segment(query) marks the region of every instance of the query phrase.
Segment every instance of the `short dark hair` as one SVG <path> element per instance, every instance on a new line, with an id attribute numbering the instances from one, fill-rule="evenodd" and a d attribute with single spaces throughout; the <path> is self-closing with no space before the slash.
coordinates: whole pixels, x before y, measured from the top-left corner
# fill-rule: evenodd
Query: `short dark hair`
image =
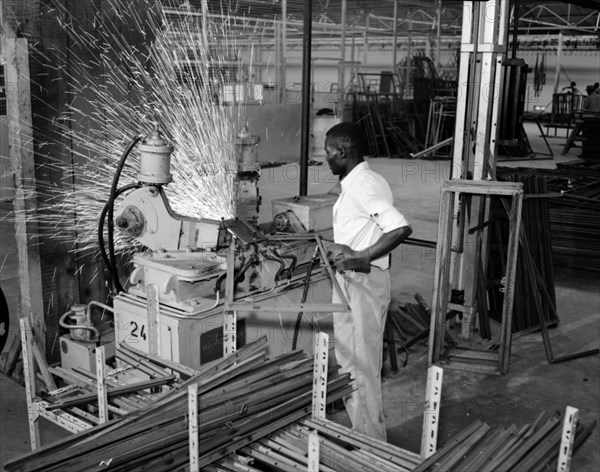
<path id="1" fill-rule="evenodd" d="M 354 147 L 359 149 L 361 153 L 366 153 L 366 139 L 361 127 L 354 123 L 350 122 L 343 122 L 335 125 L 327 131 L 326 138 L 336 143 L 339 147 L 348 148 Z"/>

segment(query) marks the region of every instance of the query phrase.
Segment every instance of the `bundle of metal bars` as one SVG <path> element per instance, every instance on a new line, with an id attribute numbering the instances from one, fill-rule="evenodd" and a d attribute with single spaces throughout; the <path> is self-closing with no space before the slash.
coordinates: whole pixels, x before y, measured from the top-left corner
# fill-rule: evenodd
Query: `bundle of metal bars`
<path id="1" fill-rule="evenodd" d="M 520 168 L 516 169 L 498 168 L 499 179 L 501 175 L 532 174 L 542 177 L 546 181 L 548 194 L 549 221 L 552 244 L 552 251 L 555 268 L 596 276 L 600 275 L 600 247 L 597 242 L 600 237 L 600 165 L 590 165 L 581 160 L 576 162 L 557 165 L 558 169 L 532 169 Z"/>
<path id="2" fill-rule="evenodd" d="M 81 432 L 4 464 L 7 472 L 24 471 L 65 472 L 107 470 L 124 472 L 150 470 L 154 472 L 184 469 L 189 463 L 188 391 L 182 388 L 197 382 L 199 461 L 199 467 L 204 467 L 308 415 L 311 409 L 313 378 L 313 360 L 299 350 L 270 359 L 266 359 L 266 338 L 248 344 L 212 367 L 204 369 L 181 385 L 181 390 L 172 392 L 151 405 Z M 329 366 L 326 401 L 332 402 L 350 393 L 349 379 L 347 375 L 339 375 L 335 366 Z"/>
<path id="3" fill-rule="evenodd" d="M 539 324 L 540 315 L 550 324 L 557 322 L 552 247 L 550 235 L 550 223 L 546 181 L 541 175 L 503 172 L 497 176 L 499 180 L 505 181 L 522 182 L 525 198 L 522 210 L 521 237 L 527 240 L 531 249 L 531 260 L 541 277 L 542 282 L 548 296 L 543 299 L 540 307 L 536 305 L 530 293 L 530 281 L 535 279 L 529 265 L 524 263 L 523 248 L 519 247 L 519 252 L 515 285 L 512 331 L 519 332 Z M 505 273 L 505 255 L 508 238 L 508 217 L 501 201 L 493 200 L 492 204 L 489 230 L 490 250 L 487 271 L 487 298 L 480 298 L 489 301 L 489 316 L 499 321 L 501 317 L 504 294 L 502 290 L 502 279 Z"/>
<path id="4" fill-rule="evenodd" d="M 421 457 L 417 454 L 367 436 L 327 420 L 306 419 L 293 424 L 240 450 L 206 469 L 209 472 L 240 470 L 249 472 L 258 471 L 287 472 L 291 470 L 308 470 L 308 436 L 311 431 L 316 431 L 319 436 L 319 463 L 318 470 L 322 472 L 349 471 L 380 472 L 401 472 L 413 470 L 422 461 Z"/>
<path id="5" fill-rule="evenodd" d="M 427 124 L 427 129 L 424 147 L 426 149 L 439 144 L 443 141 L 446 141 L 446 145 L 438 148 L 427 157 L 440 158 L 451 158 L 451 148 L 452 140 L 450 139 L 453 135 L 456 112 L 456 98 L 443 96 L 441 97 L 433 97 L 431 100 Z"/>
<path id="6" fill-rule="evenodd" d="M 460 433 L 434 454 L 412 470 L 414 472 L 460 470 L 469 471 L 492 472 L 497 471 L 508 472 L 556 470 L 561 446 L 562 421 L 560 413 L 550 414 L 543 412 L 534 423 L 520 426 L 514 424 L 507 427 L 491 427 L 485 423 L 477 421 Z M 591 434 L 596 425 L 595 421 L 586 427 L 578 423 L 573 444 L 573 451 L 576 451 Z M 567 467 L 559 470 L 568 470 Z"/>
<path id="7" fill-rule="evenodd" d="M 119 344 L 115 357 L 120 361 L 120 367 L 105 374 L 109 415 L 114 418 L 150 405 L 159 398 L 180 385 L 182 381 L 194 375 L 195 371 L 141 352 L 126 344 Z M 47 393 L 42 393 L 43 398 L 47 403 L 44 407 L 47 411 L 60 410 L 66 412 L 91 426 L 100 422 L 96 415 L 98 396 L 96 375 L 85 369 L 75 367 L 70 370 L 59 367 L 49 367 L 48 372 L 63 380 L 66 385 Z"/>

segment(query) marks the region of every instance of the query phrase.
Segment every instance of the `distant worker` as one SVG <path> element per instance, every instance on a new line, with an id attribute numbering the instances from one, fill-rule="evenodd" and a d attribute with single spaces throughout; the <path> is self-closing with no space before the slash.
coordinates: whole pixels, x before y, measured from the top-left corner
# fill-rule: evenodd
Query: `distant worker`
<path id="1" fill-rule="evenodd" d="M 564 88 L 560 91 L 562 92 L 566 90 L 565 94 L 566 93 L 568 93 L 576 95 L 583 95 L 583 94 L 576 86 L 576 82 L 571 82 L 569 86 L 563 87 Z"/>
<path id="2" fill-rule="evenodd" d="M 583 106 L 584 111 L 596 113 L 600 113 L 600 87 L 596 88 L 592 94 L 585 98 Z"/>
<path id="3" fill-rule="evenodd" d="M 366 140 L 361 128 L 354 123 L 344 122 L 334 126 L 326 133 L 325 142 L 326 159 L 333 174 L 339 176 L 341 191 L 333 209 L 334 245 L 327 251 L 337 270 L 336 277 L 342 292 L 348 301 L 351 309 L 351 313 L 334 313 L 335 356 L 342 372 L 349 373 L 354 380 L 356 389 L 344 402 L 354 430 L 385 441 L 387 437 L 384 417 L 381 378 L 384 330 L 391 295 L 390 268 L 390 252 L 405 240 L 412 231 L 404 216 L 393 206 L 393 195 L 389 185 L 383 176 L 373 171 L 364 159 Z M 332 302 L 337 304 L 341 301 L 338 293 L 334 290 Z"/>
<path id="4" fill-rule="evenodd" d="M 588 96 L 592 95 L 594 92 L 596 88 L 594 85 L 590 85 L 586 86 L 586 92 Z"/>

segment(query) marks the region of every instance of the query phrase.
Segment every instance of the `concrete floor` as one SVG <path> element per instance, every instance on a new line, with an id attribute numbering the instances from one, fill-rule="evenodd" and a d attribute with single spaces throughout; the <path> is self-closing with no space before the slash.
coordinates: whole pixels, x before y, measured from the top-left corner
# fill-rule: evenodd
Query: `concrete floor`
<path id="1" fill-rule="evenodd" d="M 560 364 L 548 365 L 540 335 L 532 334 L 514 341 L 509 373 L 499 377 L 449 369 L 444 370 L 438 445 L 442 445 L 478 418 L 491 426 L 530 423 L 544 410 L 564 412 L 567 405 L 580 409 L 580 421 L 589 424 L 592 420 L 600 421 L 600 356 L 596 355 Z M 395 202 L 412 225 L 414 239 L 436 240 L 440 186 L 449 175 L 450 165 L 449 161 L 432 161 L 377 158 L 370 160 L 372 167 L 387 177 L 395 196 Z M 421 342 L 411 348 L 408 365 L 392 373 L 387 362 L 384 380 L 384 398 L 389 442 L 417 453 L 420 448 L 423 406 L 425 396 L 427 345 Z M 561 322 L 551 333 L 555 354 L 565 354 L 598 346 L 600 335 L 600 281 L 558 272 L 556 276 L 557 308 Z M 401 245 L 393 254 L 392 291 L 393 303 L 414 302 L 414 294 L 419 293 L 431 304 L 435 250 Z M 0 463 L 29 449 L 27 429 L 25 396 L 22 388 L 0 374 Z M 271 221 L 271 200 L 297 194 L 299 186 L 298 164 L 263 169 L 259 185 L 263 200 L 260 221 Z M 578 472 L 597 472 L 600 468 L 600 433 L 597 427 L 573 460 L 571 470 Z M 555 154 L 554 159 L 504 162 L 499 165 L 554 168 L 556 163 L 575 159 L 580 150 L 574 148 L 567 156 L 559 156 L 565 138 L 554 138 L 550 140 Z M 336 180 L 325 165 L 309 168 L 308 194 L 326 193 Z M 65 434 L 56 426 L 43 421 L 42 442 L 46 443 Z M 528 124 L 527 131 L 534 151 L 546 152 L 536 129 Z M 347 424 L 347 417 L 343 411 L 333 414 L 334 419 Z"/>

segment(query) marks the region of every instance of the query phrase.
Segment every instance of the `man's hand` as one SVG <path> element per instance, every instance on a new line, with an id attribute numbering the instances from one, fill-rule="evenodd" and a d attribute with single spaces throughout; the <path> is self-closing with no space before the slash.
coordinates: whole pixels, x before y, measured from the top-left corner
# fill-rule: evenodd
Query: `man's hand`
<path id="1" fill-rule="evenodd" d="M 343 272 L 347 270 L 354 270 L 358 272 L 364 272 L 369 273 L 371 269 L 369 252 L 368 250 L 360 251 L 352 250 L 349 246 L 341 244 L 333 244 L 328 248 L 327 253 L 328 257 L 332 260 L 336 268 L 339 272 Z"/>

